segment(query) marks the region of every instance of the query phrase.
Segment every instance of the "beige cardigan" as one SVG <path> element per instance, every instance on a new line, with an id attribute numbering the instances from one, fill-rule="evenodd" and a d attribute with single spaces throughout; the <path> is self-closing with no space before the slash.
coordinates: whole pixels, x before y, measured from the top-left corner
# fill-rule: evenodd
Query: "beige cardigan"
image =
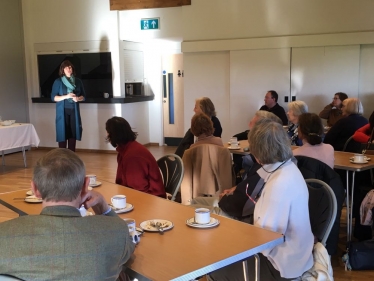
<path id="1" fill-rule="evenodd" d="M 186 150 L 183 156 L 184 172 L 184 177 L 181 186 L 181 194 L 182 204 L 186 205 L 190 205 L 193 198 L 204 195 L 215 195 L 220 193 L 224 190 L 232 187 L 232 164 L 231 155 L 228 149 L 220 146 L 209 144 L 202 144 Z"/>

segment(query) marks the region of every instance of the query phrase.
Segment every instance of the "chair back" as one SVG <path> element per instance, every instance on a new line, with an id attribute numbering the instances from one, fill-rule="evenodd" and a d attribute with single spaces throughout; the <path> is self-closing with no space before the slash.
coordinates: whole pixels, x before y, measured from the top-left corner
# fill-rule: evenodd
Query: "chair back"
<path id="1" fill-rule="evenodd" d="M 309 212 L 311 227 L 313 233 L 324 246 L 326 245 L 326 241 L 329 235 L 335 220 L 337 211 L 337 203 L 335 195 L 333 191 L 329 185 L 324 182 L 320 180 L 314 179 L 305 179 L 307 184 L 309 193 Z"/>
<path id="2" fill-rule="evenodd" d="M 175 201 L 176 196 L 180 188 L 184 173 L 184 168 L 182 160 L 178 155 L 173 154 L 169 154 L 164 156 L 157 160 L 157 163 L 161 172 L 165 189 L 165 191 L 171 195 L 170 200 Z"/>
<path id="3" fill-rule="evenodd" d="M 23 279 L 19 279 L 15 277 L 8 275 L 0 275 L 0 281 L 20 281 Z"/>
<path id="4" fill-rule="evenodd" d="M 181 200 L 183 205 L 191 205 L 192 199 L 201 196 L 214 196 L 220 194 L 226 189 L 231 188 L 233 183 L 232 162 L 230 151 L 227 148 L 212 144 L 201 144 L 192 147 L 185 152 L 182 159 L 184 166 L 184 175 L 181 187 Z"/>

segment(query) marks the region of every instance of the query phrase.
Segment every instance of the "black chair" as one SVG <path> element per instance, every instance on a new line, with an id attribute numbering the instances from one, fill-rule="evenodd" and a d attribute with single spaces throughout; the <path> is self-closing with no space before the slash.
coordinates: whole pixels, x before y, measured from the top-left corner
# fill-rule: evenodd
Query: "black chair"
<path id="1" fill-rule="evenodd" d="M 182 160 L 178 155 L 173 154 L 169 154 L 164 156 L 157 160 L 157 163 L 161 172 L 166 193 L 167 193 L 168 199 L 175 201 L 176 196 L 180 188 L 184 173 L 184 168 Z"/>
<path id="2" fill-rule="evenodd" d="M 321 243 L 325 246 L 331 230 L 335 221 L 336 216 L 337 212 L 337 203 L 336 198 L 334 192 L 329 185 L 324 182 L 320 180 L 314 179 L 305 179 L 307 184 L 309 193 L 309 212 L 311 227 L 313 233 Z"/>

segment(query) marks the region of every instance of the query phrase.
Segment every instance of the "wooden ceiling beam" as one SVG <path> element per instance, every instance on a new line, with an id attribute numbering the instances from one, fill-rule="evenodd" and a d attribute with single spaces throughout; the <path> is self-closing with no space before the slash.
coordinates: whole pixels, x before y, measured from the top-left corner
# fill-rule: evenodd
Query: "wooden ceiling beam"
<path id="1" fill-rule="evenodd" d="M 110 0 L 110 10 L 124 10 L 145 9 L 156 8 L 177 7 L 187 5 L 191 5 L 191 0 Z"/>

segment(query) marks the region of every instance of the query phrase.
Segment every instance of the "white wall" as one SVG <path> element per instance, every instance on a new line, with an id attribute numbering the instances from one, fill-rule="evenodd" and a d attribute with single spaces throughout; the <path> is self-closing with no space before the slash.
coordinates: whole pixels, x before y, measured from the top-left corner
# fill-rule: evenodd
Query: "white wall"
<path id="1" fill-rule="evenodd" d="M 192 6 L 183 6 L 183 41 L 190 41 L 224 39 L 253 38 L 292 35 L 337 33 L 346 32 L 369 31 L 374 30 L 374 22 L 371 17 L 374 9 L 374 1 L 368 0 L 314 0 L 310 1 L 290 0 L 229 0 L 192 0 Z"/>
<path id="2" fill-rule="evenodd" d="M 0 115 L 3 120 L 15 120 L 18 122 L 27 122 L 28 120 L 27 98 L 26 94 L 25 69 L 23 51 L 23 36 L 21 2 L 17 0 L 2 0 L 0 3 L 0 36 L 1 40 L 0 47 Z"/>
<path id="3" fill-rule="evenodd" d="M 144 66 L 145 80 L 147 87 L 147 92 L 155 94 L 155 99 L 149 102 L 149 142 L 162 144 L 164 143 L 163 134 L 162 97 L 162 62 L 161 58 L 163 54 L 175 54 L 181 52 L 180 41 L 181 43 L 183 35 L 182 26 L 182 7 L 177 7 L 173 8 L 151 9 L 140 10 L 119 11 L 119 34 L 120 40 L 124 40 L 144 43 Z M 160 30 L 140 30 L 140 22 L 142 18 L 160 18 Z"/>
<path id="4" fill-rule="evenodd" d="M 95 0 L 67 0 L 61 1 L 35 0 L 31 1 L 22 0 L 25 37 L 25 46 L 28 92 L 28 98 L 39 96 L 38 89 L 36 56 L 36 52 L 40 47 L 62 49 L 58 46 L 72 46 L 78 49 L 81 44 L 93 44 L 98 41 L 108 41 L 109 49 L 112 54 L 113 80 L 113 91 L 115 96 L 121 95 L 120 54 L 118 34 L 118 11 L 110 11 L 109 1 Z M 131 125 L 139 134 L 138 140 L 142 143 L 149 143 L 148 102 L 141 103 L 121 104 L 80 104 L 83 127 L 83 134 L 82 141 L 77 143 L 77 148 L 94 149 L 114 149 L 104 142 L 105 132 L 105 121 L 112 116 L 121 116 L 128 120 Z M 55 104 L 36 104 L 30 103 L 29 107 L 30 113 L 30 122 L 34 124 L 41 140 L 40 146 L 53 147 L 57 145 L 55 141 Z"/>

